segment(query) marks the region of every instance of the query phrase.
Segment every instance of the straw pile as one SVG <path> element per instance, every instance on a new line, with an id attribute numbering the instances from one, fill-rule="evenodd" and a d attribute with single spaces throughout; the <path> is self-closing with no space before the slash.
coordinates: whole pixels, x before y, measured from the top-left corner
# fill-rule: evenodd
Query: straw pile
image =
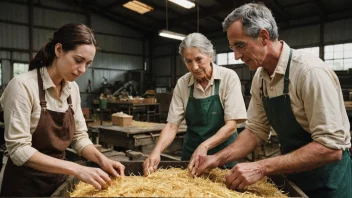
<path id="1" fill-rule="evenodd" d="M 77 184 L 74 191 L 69 195 L 72 197 L 115 197 L 119 196 L 124 197 L 235 197 L 247 198 L 270 197 L 287 197 L 265 178 L 252 185 L 247 187 L 245 192 L 239 192 L 228 189 L 225 184 L 225 175 L 228 170 L 214 169 L 200 177 L 192 178 L 187 170 L 176 168 L 172 168 L 168 169 L 159 169 L 147 177 L 141 176 L 127 176 L 123 179 L 119 178 L 114 179 L 111 186 L 104 190 L 98 191 L 91 185 L 81 182 Z"/>
<path id="2" fill-rule="evenodd" d="M 142 128 L 146 128 L 155 126 L 156 124 L 157 123 L 147 122 L 142 122 L 133 120 L 131 124 L 131 126 Z"/>

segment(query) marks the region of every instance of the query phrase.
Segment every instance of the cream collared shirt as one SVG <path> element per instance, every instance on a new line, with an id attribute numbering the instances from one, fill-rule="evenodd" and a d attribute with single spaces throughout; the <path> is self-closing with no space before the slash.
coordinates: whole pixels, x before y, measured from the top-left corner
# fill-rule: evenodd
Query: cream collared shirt
<path id="1" fill-rule="evenodd" d="M 334 149 L 345 149 L 350 148 L 350 125 L 344 105 L 343 97 L 338 78 L 333 70 L 332 70 L 320 59 L 309 53 L 293 50 L 292 60 L 290 67 L 290 75 L 289 92 L 292 110 L 297 122 L 301 125 L 303 129 L 310 133 L 313 140 L 327 147 Z M 264 79 L 263 87 L 265 96 L 272 97 L 283 95 L 284 82 L 283 82 L 289 56 L 290 47 L 283 41 L 283 48 L 276 68 L 271 78 L 263 68 L 258 69 L 252 81 L 251 94 L 252 96 L 248 110 L 248 119 L 245 127 L 264 140 L 268 140 L 270 128 L 263 106 L 260 95 L 260 87 L 262 83 L 262 79 Z"/>
<path id="2" fill-rule="evenodd" d="M 196 98 L 205 98 L 214 95 L 215 91 L 215 84 L 214 79 L 220 79 L 219 88 L 219 94 L 221 103 L 224 110 L 224 117 L 225 121 L 230 120 L 236 120 L 237 124 L 244 122 L 247 118 L 246 110 L 241 89 L 241 85 L 240 80 L 238 76 L 235 71 L 222 67 L 218 66 L 213 63 L 213 71 L 212 76 L 205 90 L 195 79 L 191 73 L 188 73 L 178 79 L 177 84 L 174 90 L 172 100 L 169 109 L 167 121 L 177 125 L 181 123 L 184 118 L 187 105 L 190 93 L 191 86 L 194 84 L 194 91 L 193 96 Z"/>
<path id="3" fill-rule="evenodd" d="M 41 111 L 41 107 L 39 103 L 39 92 L 37 76 L 37 71 L 36 69 L 15 77 L 10 81 L 0 99 L 1 105 L 4 111 L 5 127 L 5 138 L 7 150 L 12 161 L 19 166 L 24 164 L 37 150 L 32 147 L 32 136 L 38 124 Z M 45 98 L 47 102 L 47 109 L 59 112 L 65 112 L 68 108 L 67 99 L 70 94 L 71 96 L 76 130 L 71 145 L 79 155 L 84 147 L 92 143 L 89 138 L 87 132 L 87 128 L 81 108 L 81 104 L 79 88 L 76 82 L 66 82 L 63 87 L 61 97 L 59 98 L 56 92 L 55 86 L 50 77 L 45 66 L 40 70 L 43 81 L 43 87 L 45 91 Z"/>

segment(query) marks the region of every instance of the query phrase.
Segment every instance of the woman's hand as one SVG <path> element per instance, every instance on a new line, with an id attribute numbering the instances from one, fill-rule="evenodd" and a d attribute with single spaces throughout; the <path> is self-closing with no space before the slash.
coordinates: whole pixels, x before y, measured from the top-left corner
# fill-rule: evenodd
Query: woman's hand
<path id="1" fill-rule="evenodd" d="M 192 156 L 190 160 L 190 164 L 189 162 L 188 168 L 191 173 L 191 175 L 195 175 L 195 171 L 196 171 L 199 165 L 199 157 L 202 156 L 206 156 L 208 151 L 208 147 L 202 144 L 200 144 L 197 148 L 192 155 Z"/>
<path id="2" fill-rule="evenodd" d="M 77 170 L 76 170 L 74 175 L 79 179 L 79 180 L 92 185 L 98 190 L 105 189 L 110 185 L 111 185 L 111 180 L 108 174 L 99 168 L 95 168 L 83 166 L 80 165 Z"/>
<path id="3" fill-rule="evenodd" d="M 100 163 L 101 169 L 108 173 L 114 177 L 120 177 L 118 176 L 124 177 L 124 173 L 125 167 L 124 165 L 117 161 L 112 160 L 108 158 L 104 158 Z"/>
<path id="4" fill-rule="evenodd" d="M 156 171 L 158 167 L 158 165 L 160 162 L 160 154 L 158 153 L 151 153 L 145 161 L 144 160 L 143 166 L 144 176 L 148 176 L 151 173 Z"/>

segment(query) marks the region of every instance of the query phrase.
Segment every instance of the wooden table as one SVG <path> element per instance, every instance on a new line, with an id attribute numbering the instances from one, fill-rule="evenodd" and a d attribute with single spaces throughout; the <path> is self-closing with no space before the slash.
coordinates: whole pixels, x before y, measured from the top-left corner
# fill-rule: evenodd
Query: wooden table
<path id="1" fill-rule="evenodd" d="M 147 112 L 151 112 L 153 109 L 154 115 L 159 115 L 160 112 L 159 111 L 160 104 L 158 103 L 137 103 L 129 101 L 117 101 L 115 102 L 108 102 L 108 108 L 112 109 L 114 111 L 121 111 L 135 117 L 135 109 L 139 108 L 140 107 L 144 107 L 145 109 L 146 117 L 146 121 L 149 122 L 150 120 L 150 114 Z M 154 120 L 152 121 L 157 121 L 155 120 Z"/>
<path id="2" fill-rule="evenodd" d="M 124 127 L 112 125 L 108 125 L 96 126 L 94 127 L 99 129 L 99 140 L 105 143 L 110 144 L 132 150 L 141 150 L 140 146 L 144 146 L 156 143 L 157 140 L 160 135 L 161 131 L 166 124 L 155 123 L 155 126 L 144 127 L 140 127 L 132 126 Z M 186 132 L 187 128 L 185 125 L 180 125 L 179 129 L 177 133 L 176 138 L 182 138 Z"/>
<path id="3" fill-rule="evenodd" d="M 347 111 L 352 111 L 352 101 L 344 101 L 345 107 Z"/>

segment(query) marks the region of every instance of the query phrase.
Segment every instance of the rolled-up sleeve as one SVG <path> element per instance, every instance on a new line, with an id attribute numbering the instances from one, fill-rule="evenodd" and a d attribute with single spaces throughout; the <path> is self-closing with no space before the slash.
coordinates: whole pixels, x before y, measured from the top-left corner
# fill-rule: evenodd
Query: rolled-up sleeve
<path id="1" fill-rule="evenodd" d="M 181 81 L 179 80 L 173 92 L 173 94 L 169 109 L 167 121 L 174 124 L 179 125 L 183 121 L 185 113 L 184 104 L 184 102 L 181 96 Z M 183 89 L 187 89 L 189 87 L 183 87 Z"/>
<path id="2" fill-rule="evenodd" d="M 243 97 L 241 90 L 241 85 L 240 80 L 238 76 L 234 71 L 230 70 L 231 74 L 228 79 L 224 88 L 225 93 L 224 98 L 223 104 L 224 108 L 224 117 L 225 121 L 232 120 L 236 120 L 238 124 L 239 123 L 246 121 L 247 117 L 246 109 Z"/>
<path id="3" fill-rule="evenodd" d="M 346 119 L 342 116 L 345 116 L 344 110 L 341 106 L 341 98 L 339 85 L 337 77 L 333 73 L 329 73 L 329 71 L 321 68 L 311 68 L 303 78 L 300 92 L 302 96 L 302 101 L 304 101 L 304 108 L 309 124 L 309 129 L 313 140 L 320 143 L 325 146 L 334 149 L 346 148 L 346 138 L 348 138 L 348 134 L 346 134 L 346 123 L 342 123 Z"/>
<path id="4" fill-rule="evenodd" d="M 246 124 L 246 128 L 250 130 L 253 133 L 262 139 L 262 140 L 267 141 L 270 133 L 270 125 L 268 121 L 260 95 L 260 87 L 259 83 L 261 82 L 259 76 L 260 71 L 258 69 L 253 79 L 252 83 L 251 92 L 251 98 L 247 113 L 248 118 Z"/>
<path id="5" fill-rule="evenodd" d="M 4 111 L 4 116 L 5 132 L 4 136 L 7 150 L 11 159 L 15 165 L 20 166 L 24 164 L 37 150 L 32 147 L 32 136 L 30 132 L 30 120 L 32 107 L 31 102 L 30 92 L 23 82 L 19 81 L 18 79 L 14 78 L 8 85 L 0 100 L 1 100 L 1 105 Z"/>
<path id="6" fill-rule="evenodd" d="M 76 130 L 74 136 L 73 135 L 73 140 L 71 144 L 72 147 L 80 156 L 82 151 L 87 145 L 89 145 L 93 144 L 89 138 L 87 131 L 88 131 L 86 124 L 85 119 L 82 112 L 81 105 L 81 101 L 79 89 L 78 85 L 74 82 L 74 91 L 76 96 L 76 100 L 75 117 L 74 115 L 75 121 L 75 126 Z"/>

